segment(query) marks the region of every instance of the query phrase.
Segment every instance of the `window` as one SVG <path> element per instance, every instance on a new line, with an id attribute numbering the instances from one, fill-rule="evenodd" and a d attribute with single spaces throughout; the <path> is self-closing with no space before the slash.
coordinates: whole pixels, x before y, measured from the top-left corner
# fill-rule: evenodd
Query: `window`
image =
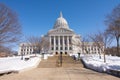
<path id="1" fill-rule="evenodd" d="M 62 46 L 61 48 L 60 46 L 60 50 L 63 50 Z"/>
<path id="2" fill-rule="evenodd" d="M 88 51 L 90 51 L 90 48 L 88 48 Z"/>
<path id="3" fill-rule="evenodd" d="M 71 35 L 69 38 L 69 44 L 73 43 L 71 41 Z"/>
<path id="4" fill-rule="evenodd" d="M 58 50 L 58 47 L 56 47 L 56 50 Z"/>
<path id="5" fill-rule="evenodd" d="M 67 44 L 67 37 L 65 35 L 64 40 L 66 46 Z"/>
<path id="6" fill-rule="evenodd" d="M 65 52 L 65 55 L 67 55 L 67 52 Z"/>
<path id="7" fill-rule="evenodd" d="M 96 48 L 93 49 L 96 51 Z"/>
<path id="8" fill-rule="evenodd" d="M 61 46 L 63 42 L 62 37 L 61 35 L 60 40 L 60 44 Z"/>
<path id="9" fill-rule="evenodd" d="M 70 50 L 72 50 L 72 47 L 69 47 Z"/>
<path id="10" fill-rule="evenodd" d="M 93 50 L 93 47 L 90 49 Z"/>
<path id="11" fill-rule="evenodd" d="M 52 38 L 51 43 L 53 46 L 54 42 L 54 39 Z"/>
<path id="12" fill-rule="evenodd" d="M 54 50 L 53 46 L 51 49 L 52 50 Z"/>
<path id="13" fill-rule="evenodd" d="M 67 45 L 67 40 L 65 40 L 65 45 Z"/>
<path id="14" fill-rule="evenodd" d="M 58 45 L 58 39 L 56 39 L 56 45 Z"/>
<path id="15" fill-rule="evenodd" d="M 67 50 L 67 47 L 65 47 L 65 50 Z"/>

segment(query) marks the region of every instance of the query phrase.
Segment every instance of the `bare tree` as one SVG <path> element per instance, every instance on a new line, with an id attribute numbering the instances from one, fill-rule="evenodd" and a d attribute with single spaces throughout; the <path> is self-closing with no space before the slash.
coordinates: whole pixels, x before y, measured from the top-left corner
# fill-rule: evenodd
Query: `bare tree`
<path id="1" fill-rule="evenodd" d="M 112 37 L 109 36 L 111 35 L 109 35 L 105 32 L 101 33 L 103 32 L 98 32 L 98 33 L 91 36 L 90 37 L 93 41 L 95 46 L 96 45 L 99 49 L 100 50 L 101 50 L 104 55 L 104 62 L 106 62 L 105 54 L 106 54 L 107 47 L 109 47 L 112 41 Z M 99 52 L 99 54 L 100 54 L 100 53 Z M 100 57 L 101 59 L 101 56 Z"/>
<path id="2" fill-rule="evenodd" d="M 12 55 L 12 51 L 11 48 L 2 46 L 0 46 L 0 58 L 3 54 L 4 57 Z"/>
<path id="3" fill-rule="evenodd" d="M 41 41 L 41 45 L 42 49 L 44 52 L 45 53 L 47 53 L 48 52 L 50 43 L 48 39 L 50 38 L 43 36 Z"/>
<path id="4" fill-rule="evenodd" d="M 47 52 L 49 48 L 49 42 L 48 37 L 39 37 L 35 36 L 31 36 L 27 39 L 28 41 L 28 43 L 29 45 L 34 47 L 34 52 L 35 54 L 38 53 L 40 54 L 42 52 L 40 51 Z"/>
<path id="5" fill-rule="evenodd" d="M 36 53 L 40 53 L 42 49 L 41 43 L 42 41 L 41 37 L 31 36 L 29 38 L 28 36 L 27 42 L 28 40 L 28 45 L 33 47 L 33 51 L 35 54 L 36 56 Z"/>
<path id="6" fill-rule="evenodd" d="M 19 23 L 18 18 L 15 12 L 14 12 L 9 8 L 3 4 L 1 2 L 0 4 L 0 45 L 2 45 L 10 43 L 15 43 L 13 42 L 19 41 L 21 34 L 20 36 L 21 32 L 21 27 Z"/>
<path id="7" fill-rule="evenodd" d="M 108 15 L 105 21 L 106 24 L 108 25 L 107 32 L 108 33 L 115 37 L 117 44 L 117 55 L 120 56 L 119 47 L 120 31 L 120 4 L 114 8 L 111 14 Z"/>

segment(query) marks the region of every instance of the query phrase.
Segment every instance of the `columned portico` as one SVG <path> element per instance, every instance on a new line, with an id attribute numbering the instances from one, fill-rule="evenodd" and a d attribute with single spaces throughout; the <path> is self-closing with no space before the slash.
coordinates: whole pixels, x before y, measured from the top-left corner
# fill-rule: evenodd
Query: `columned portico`
<path id="1" fill-rule="evenodd" d="M 75 34 L 73 30 L 69 28 L 69 26 L 65 18 L 64 19 L 62 13 L 60 13 L 60 17 L 58 17 L 53 27 L 53 29 L 49 30 L 48 34 L 47 34 L 50 38 L 49 42 L 50 40 L 50 48 L 49 53 L 56 54 L 60 54 L 61 53 L 65 54 L 78 53 L 76 52 L 78 51 L 74 52 L 75 51 L 73 47 L 74 47 L 72 43 L 72 40 L 74 36 L 79 36 L 76 34 Z M 80 37 L 77 38 L 79 38 L 78 40 L 81 41 L 79 40 L 81 38 Z"/>
<path id="2" fill-rule="evenodd" d="M 70 51 L 69 46 L 70 42 L 69 44 L 70 36 L 65 36 L 57 35 L 59 36 L 54 35 L 56 36 L 50 36 L 49 40 L 50 42 L 50 51 L 52 51 L 54 53 L 58 52 L 59 54 L 61 52 L 66 53 L 64 52 L 69 53 L 69 49 Z"/>

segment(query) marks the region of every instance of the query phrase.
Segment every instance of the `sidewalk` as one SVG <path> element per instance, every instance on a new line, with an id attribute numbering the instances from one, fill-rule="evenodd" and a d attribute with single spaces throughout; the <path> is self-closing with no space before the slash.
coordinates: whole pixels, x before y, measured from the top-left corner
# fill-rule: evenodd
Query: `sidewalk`
<path id="1" fill-rule="evenodd" d="M 13 74 L 5 75 L 0 77 L 0 80 L 120 80 L 120 78 L 115 77 L 110 75 L 105 74 L 96 72 L 83 68 L 36 68 L 36 69 L 29 71 L 17 74 Z"/>

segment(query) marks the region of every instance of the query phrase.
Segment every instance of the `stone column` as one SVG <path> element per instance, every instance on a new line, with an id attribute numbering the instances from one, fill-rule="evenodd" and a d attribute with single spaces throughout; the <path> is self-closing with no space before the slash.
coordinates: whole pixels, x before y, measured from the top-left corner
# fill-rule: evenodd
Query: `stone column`
<path id="1" fill-rule="evenodd" d="M 49 41 L 50 47 L 49 45 L 49 50 L 51 50 L 51 36 L 49 36 Z"/>
<path id="2" fill-rule="evenodd" d="M 91 46 L 89 46 L 90 52 L 89 51 L 90 55 L 92 53 L 91 48 Z"/>
<path id="3" fill-rule="evenodd" d="M 67 46 L 68 48 L 67 49 L 69 50 L 69 36 L 67 36 Z"/>
<path id="4" fill-rule="evenodd" d="M 58 49 L 60 52 L 60 36 L 58 36 Z"/>
<path id="5" fill-rule="evenodd" d="M 54 52 L 56 47 L 56 41 L 55 43 L 56 40 L 54 35 Z"/>
<path id="6" fill-rule="evenodd" d="M 64 37 L 63 35 L 63 50 L 65 50 L 65 46 Z"/>

